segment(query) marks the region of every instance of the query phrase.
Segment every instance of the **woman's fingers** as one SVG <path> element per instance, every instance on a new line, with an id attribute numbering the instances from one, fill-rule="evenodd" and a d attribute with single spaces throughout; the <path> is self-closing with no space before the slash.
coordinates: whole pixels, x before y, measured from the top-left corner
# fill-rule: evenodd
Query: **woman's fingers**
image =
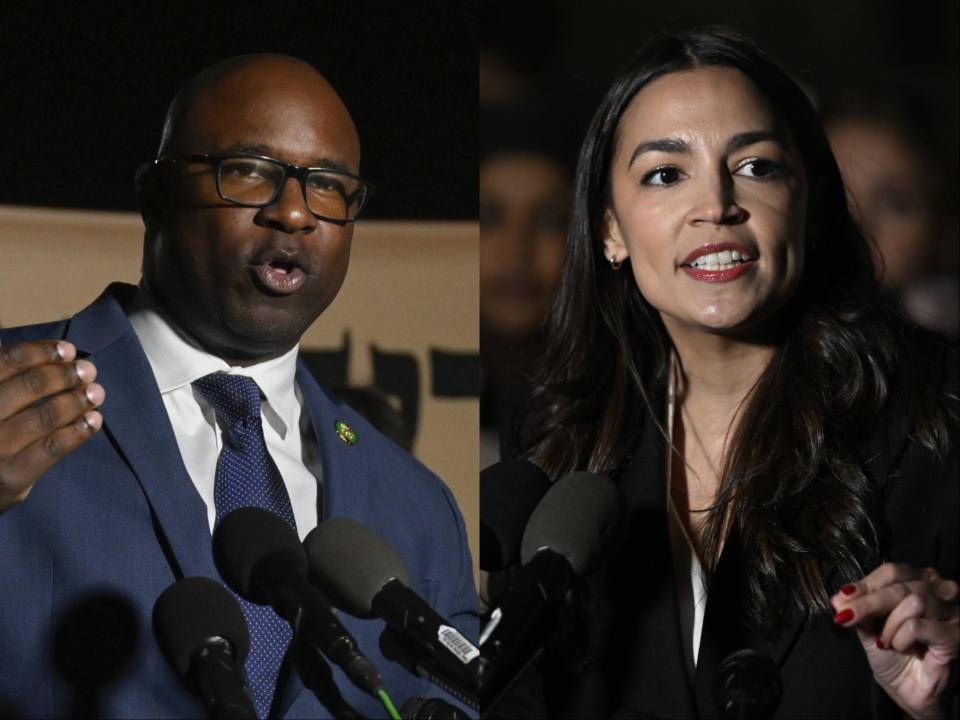
<path id="1" fill-rule="evenodd" d="M 958 642 L 960 642 L 960 624 L 958 624 L 958 617 L 955 613 L 952 619 L 948 620 L 913 617 L 906 619 L 898 625 L 890 640 L 882 640 L 883 649 L 889 648 L 902 653 L 919 644 L 928 647 L 927 655 L 933 654 L 943 665 L 957 657 Z"/>
<path id="2" fill-rule="evenodd" d="M 913 642 L 944 644 L 956 639 L 958 608 L 956 603 L 944 600 L 931 593 L 910 592 L 890 612 L 877 635 L 876 643 L 881 649 L 892 648 L 901 651 L 906 650 Z"/>

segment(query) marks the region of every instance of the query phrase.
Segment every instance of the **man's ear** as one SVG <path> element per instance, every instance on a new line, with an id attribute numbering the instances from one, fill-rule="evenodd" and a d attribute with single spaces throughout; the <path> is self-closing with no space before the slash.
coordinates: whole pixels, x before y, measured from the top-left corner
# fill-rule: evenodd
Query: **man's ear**
<path id="1" fill-rule="evenodd" d="M 607 260 L 618 265 L 626 260 L 629 256 L 628 250 L 623 240 L 615 213 L 612 208 L 608 207 L 604 212 L 603 218 L 601 224 L 601 230 L 603 239 L 604 251 Z"/>
<path id="2" fill-rule="evenodd" d="M 158 223 L 163 213 L 163 197 L 165 193 L 165 183 L 161 177 L 162 172 L 152 161 L 141 166 L 135 174 L 135 190 L 139 209 L 145 225 L 149 227 Z"/>

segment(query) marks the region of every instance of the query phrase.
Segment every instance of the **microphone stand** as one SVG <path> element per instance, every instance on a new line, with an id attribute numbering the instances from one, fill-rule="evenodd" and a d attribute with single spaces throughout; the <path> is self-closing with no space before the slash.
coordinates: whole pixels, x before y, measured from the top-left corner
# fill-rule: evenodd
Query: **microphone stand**
<path id="1" fill-rule="evenodd" d="M 569 564 L 562 556 L 548 550 L 538 552 L 525 567 L 543 571 L 538 573 L 521 573 L 516 584 L 509 592 L 484 629 L 480 641 L 480 655 L 477 676 L 481 700 L 485 711 L 496 704 L 535 660 L 542 654 L 543 645 L 555 623 L 557 612 L 565 592 L 570 585 Z M 504 615 L 499 612 L 506 605 L 508 609 Z"/>
<path id="2" fill-rule="evenodd" d="M 316 647 L 295 637 L 292 643 L 291 656 L 293 664 L 305 687 L 311 690 L 324 707 L 329 710 L 334 720 L 365 720 L 365 718 L 344 699 L 335 682 L 330 665 Z"/>

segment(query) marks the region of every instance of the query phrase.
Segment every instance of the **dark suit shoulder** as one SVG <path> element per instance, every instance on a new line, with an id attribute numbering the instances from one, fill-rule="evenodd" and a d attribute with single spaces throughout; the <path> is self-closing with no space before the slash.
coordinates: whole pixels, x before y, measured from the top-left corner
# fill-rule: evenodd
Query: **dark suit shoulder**
<path id="1" fill-rule="evenodd" d="M 67 320 L 51 322 L 0 329 L 0 346 L 8 346 L 28 341 L 51 339 L 61 339 L 66 335 L 66 331 L 69 324 Z"/>
<path id="2" fill-rule="evenodd" d="M 71 317 L 60 320 L 0 329 L 0 345 L 9 345 L 26 341 L 50 339 L 67 339 L 84 346 L 80 349 L 82 357 L 85 350 L 90 351 L 96 350 L 114 340 L 118 334 L 133 332 L 125 317 L 124 310 L 136 291 L 136 287 L 125 283 L 112 283 L 94 301 Z"/>

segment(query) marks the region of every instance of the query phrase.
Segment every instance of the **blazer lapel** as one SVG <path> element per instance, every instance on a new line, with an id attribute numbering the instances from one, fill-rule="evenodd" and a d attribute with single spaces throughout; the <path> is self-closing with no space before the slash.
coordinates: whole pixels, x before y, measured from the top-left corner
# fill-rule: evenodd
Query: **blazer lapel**
<path id="1" fill-rule="evenodd" d="M 66 337 L 98 367 L 97 382 L 105 387 L 106 399 L 101 411 L 104 418 L 104 431 L 115 448 L 127 462 L 146 496 L 173 556 L 175 575 L 219 577 L 212 560 L 211 539 L 205 507 L 185 469 L 172 428 L 151 368 L 120 303 L 123 296 L 132 293 L 133 287 L 112 285 L 95 303 L 74 317 Z"/>
<path id="2" fill-rule="evenodd" d="M 739 533 L 733 531 L 726 541 L 717 567 L 710 581 L 695 678 L 695 695 L 701 718 L 714 718 L 722 716 L 717 701 L 720 665 L 728 655 L 742 649 L 754 649 L 768 656 L 778 668 L 782 667 L 805 624 L 802 618 L 789 619 L 774 638 L 769 637 L 748 626 L 744 604 L 747 590 L 743 570 L 751 559 L 741 543 Z"/>
<path id="3" fill-rule="evenodd" d="M 607 595 L 614 599 L 614 631 L 626 629 L 635 637 L 622 639 L 623 646 L 632 649 L 617 662 L 628 668 L 620 707 L 611 709 L 625 713 L 641 709 L 648 711 L 651 700 L 660 704 L 652 711 L 674 717 L 697 717 L 692 688 L 688 682 L 680 629 L 678 592 L 673 570 L 667 515 L 665 442 L 654 422 L 644 422 L 641 438 L 634 457 L 620 478 L 620 486 L 625 498 L 628 515 L 628 533 Z M 628 578 L 628 588 L 622 587 Z"/>

